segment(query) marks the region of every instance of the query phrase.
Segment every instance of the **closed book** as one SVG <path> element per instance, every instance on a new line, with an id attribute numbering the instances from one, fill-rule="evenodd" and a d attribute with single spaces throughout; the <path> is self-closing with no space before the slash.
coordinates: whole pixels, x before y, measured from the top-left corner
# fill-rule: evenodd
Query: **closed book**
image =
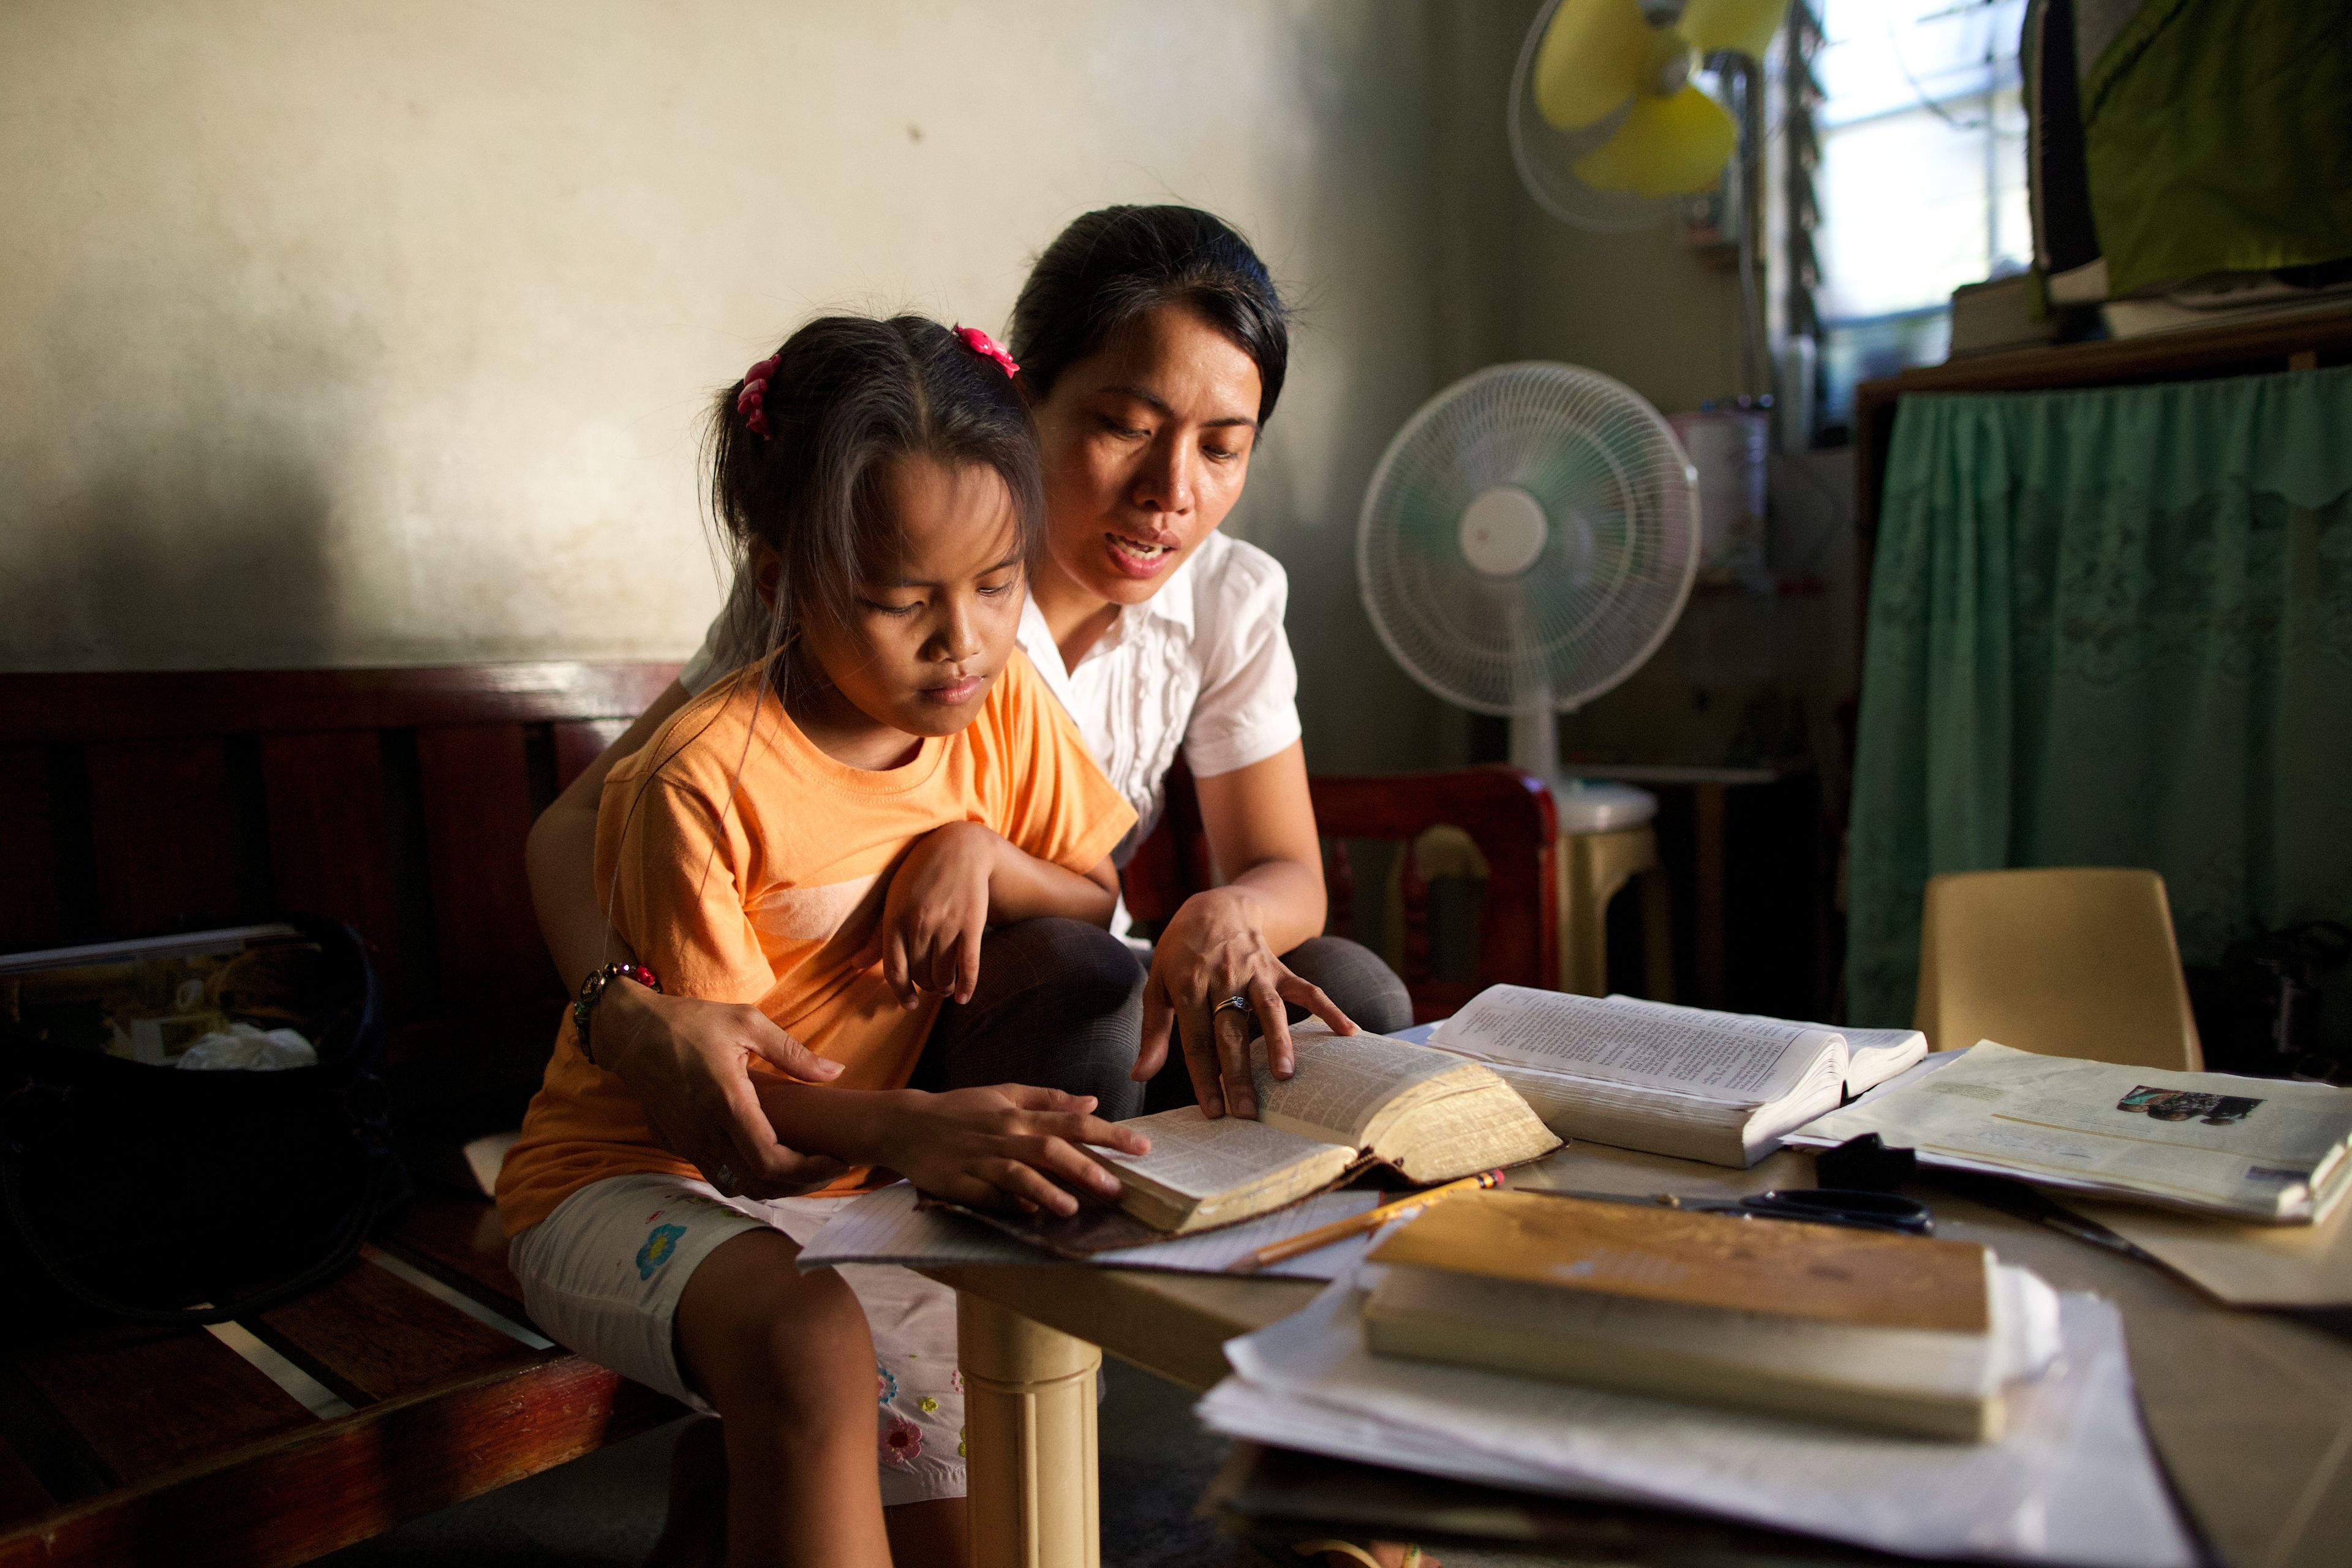
<path id="1" fill-rule="evenodd" d="M 1947 1439 L 1986 1440 L 2000 1435 L 2006 1385 L 2039 1372 L 2054 1353 L 2058 1303 L 2047 1286 L 2022 1269 L 2003 1268 L 1981 1247 L 1842 1227 L 1734 1217 L 1532 1194 L 1468 1195 L 1428 1211 L 1371 1255 L 1379 1268 L 1362 1312 L 1373 1352 L 1465 1364 L 1669 1398 Z"/>

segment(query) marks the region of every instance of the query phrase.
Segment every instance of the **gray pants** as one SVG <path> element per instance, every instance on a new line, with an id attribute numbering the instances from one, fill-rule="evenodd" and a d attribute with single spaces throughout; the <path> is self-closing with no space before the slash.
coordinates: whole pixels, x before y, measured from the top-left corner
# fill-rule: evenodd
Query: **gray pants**
<path id="1" fill-rule="evenodd" d="M 1178 1047 L 1148 1086 L 1129 1078 L 1139 1047 L 1144 966 L 1127 945 L 1097 926 L 1068 919 L 1039 919 L 994 928 L 984 938 L 979 982 L 970 1004 L 943 1005 L 913 1077 L 915 1087 L 937 1090 L 1017 1081 L 1096 1096 L 1101 1115 L 1113 1121 L 1194 1102 L 1193 1089 Z M 1318 936 L 1282 955 L 1290 970 L 1322 988 L 1352 1020 L 1371 1032 L 1389 1033 L 1411 1024 L 1411 1004 L 1402 982 L 1370 951 L 1347 939 Z M 1295 1005 L 1288 1009 L 1294 1021 L 1306 1015 Z"/>

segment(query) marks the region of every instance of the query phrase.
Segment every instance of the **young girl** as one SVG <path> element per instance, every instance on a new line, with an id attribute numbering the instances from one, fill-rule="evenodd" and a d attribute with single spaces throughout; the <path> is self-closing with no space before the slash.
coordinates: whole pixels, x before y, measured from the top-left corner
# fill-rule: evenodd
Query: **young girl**
<path id="1" fill-rule="evenodd" d="M 834 1203 L 892 1171 L 957 1201 L 1075 1212 L 1074 1192 L 1118 1193 L 1079 1143 L 1142 1152 L 1145 1141 L 1093 1115 L 1095 1098 L 1017 1084 L 928 1092 L 908 1088 L 945 999 L 971 999 L 989 924 L 1043 916 L 1105 923 L 1116 901 L 1109 852 L 1136 819 L 1013 641 L 1043 499 L 1036 451 L 1009 360 L 985 335 L 907 317 L 814 321 L 730 390 L 718 413 L 711 494 L 770 605 L 769 654 L 690 702 L 605 782 L 596 868 L 613 930 L 643 962 L 631 977 L 667 991 L 755 1006 L 827 1063 L 823 1086 L 762 1072 L 757 1098 L 783 1142 L 833 1161 L 829 1196 L 764 1203 L 722 1195 L 660 1142 L 622 1080 L 594 1065 L 594 1000 L 609 973 L 591 975 L 501 1175 L 498 1198 L 530 1312 L 547 1331 L 589 1357 L 724 1419 L 727 1561 L 844 1565 L 961 1559 L 961 1416 L 950 1299 L 903 1269 L 798 1272 L 798 1247 Z"/>

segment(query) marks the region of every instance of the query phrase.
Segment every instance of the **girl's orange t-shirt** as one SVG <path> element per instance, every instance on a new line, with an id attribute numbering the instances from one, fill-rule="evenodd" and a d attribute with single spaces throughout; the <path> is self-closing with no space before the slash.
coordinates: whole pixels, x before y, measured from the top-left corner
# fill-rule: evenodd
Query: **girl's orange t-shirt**
<path id="1" fill-rule="evenodd" d="M 951 737 L 925 739 L 912 761 L 888 771 L 864 771 L 832 759 L 805 738 L 751 666 L 683 707 L 639 752 L 617 764 L 604 784 L 597 827 L 596 874 L 614 930 L 672 994 L 754 1005 L 810 1050 L 844 1064 L 839 1089 L 898 1089 L 908 1082 L 940 1004 L 929 996 L 914 1011 L 902 1008 L 881 974 L 880 918 L 891 872 L 916 839 L 950 822 L 980 822 L 1029 854 L 1083 874 L 1100 863 L 1137 820 L 1027 658 L 1015 650 L 970 727 Z M 539 1223 L 576 1189 L 627 1173 L 698 1173 L 656 1142 L 639 1103 L 619 1078 L 592 1064 L 580 1053 L 567 1010 L 545 1078 L 499 1176 L 497 1201 L 509 1236 Z M 827 1190 L 856 1190 L 866 1172 L 851 1172 Z"/>

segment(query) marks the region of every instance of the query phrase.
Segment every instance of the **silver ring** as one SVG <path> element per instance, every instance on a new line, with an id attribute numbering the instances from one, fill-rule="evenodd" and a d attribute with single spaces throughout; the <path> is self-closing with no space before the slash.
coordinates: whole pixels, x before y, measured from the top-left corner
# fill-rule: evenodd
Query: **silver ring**
<path id="1" fill-rule="evenodd" d="M 715 1184 L 723 1192 L 732 1188 L 738 1184 L 730 1166 L 722 1163 L 715 1167 L 712 1173 Z"/>
<path id="2" fill-rule="evenodd" d="M 1235 994 L 1218 1004 L 1212 1014 L 1230 1009 L 1247 1012 L 1253 1009 L 1249 996 L 1245 993 Z"/>

